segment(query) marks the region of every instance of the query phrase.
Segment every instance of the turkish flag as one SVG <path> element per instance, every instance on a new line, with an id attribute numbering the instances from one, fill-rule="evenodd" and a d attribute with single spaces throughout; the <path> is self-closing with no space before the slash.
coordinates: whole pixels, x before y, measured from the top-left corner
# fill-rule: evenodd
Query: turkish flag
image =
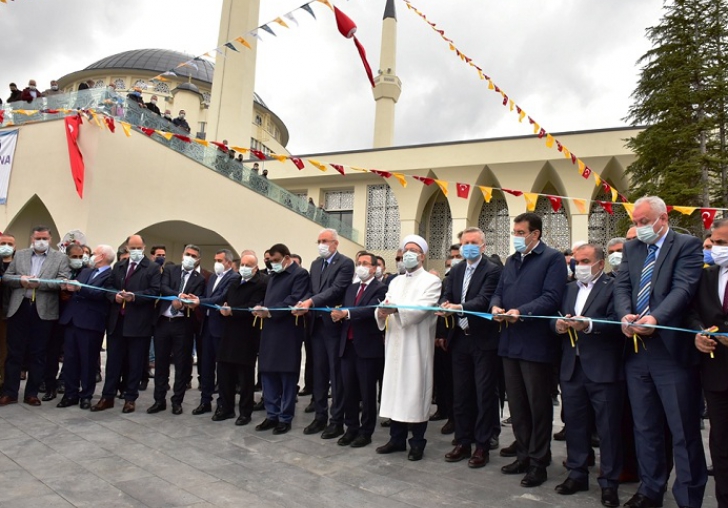
<path id="1" fill-rule="evenodd" d="M 374 79 L 371 68 L 367 60 L 366 52 L 362 44 L 358 40 L 355 35 L 358 26 L 349 17 L 336 7 L 334 7 L 334 11 L 338 29 L 342 36 L 353 39 L 354 42 L 361 59 L 371 86 L 375 87 Z"/>
<path id="2" fill-rule="evenodd" d="M 110 117 L 106 116 L 104 118 L 107 125 L 107 126 L 112 133 L 115 133 L 115 123 L 113 117 Z"/>
<path id="3" fill-rule="evenodd" d="M 299 170 L 305 169 L 304 168 L 304 164 L 302 160 L 300 158 L 291 156 L 289 158 Z"/>
<path id="4" fill-rule="evenodd" d="M 251 149 L 251 153 L 261 160 L 266 160 L 267 158 L 265 154 L 262 151 Z"/>
<path id="5" fill-rule="evenodd" d="M 219 148 L 222 152 L 227 153 L 229 150 L 229 148 L 224 144 L 220 142 L 214 141 L 209 142 Z"/>
<path id="6" fill-rule="evenodd" d="M 584 179 L 588 179 L 592 172 L 592 171 L 587 165 L 581 175 Z"/>
<path id="7" fill-rule="evenodd" d="M 331 163 L 330 165 L 338 172 L 342 175 L 345 176 L 345 173 L 344 168 L 342 165 Z"/>
<path id="8" fill-rule="evenodd" d="M 560 209 L 562 205 L 562 201 L 561 197 L 553 196 L 547 196 L 551 204 L 552 208 L 554 212 L 558 212 Z"/>
<path id="9" fill-rule="evenodd" d="M 517 197 L 522 196 L 523 194 L 523 192 L 518 190 L 513 190 L 504 188 L 500 189 L 504 192 L 508 193 Z"/>
<path id="10" fill-rule="evenodd" d="M 413 176 L 413 178 L 419 181 L 420 181 L 427 186 L 429 186 L 433 184 L 435 180 L 433 178 L 417 176 Z"/>
<path id="11" fill-rule="evenodd" d="M 191 143 L 191 139 L 190 137 L 178 134 L 174 134 L 174 137 L 186 143 Z"/>
<path id="12" fill-rule="evenodd" d="M 144 127 L 140 127 L 143 133 L 150 137 L 155 133 L 155 130 L 150 128 Z"/>
<path id="13" fill-rule="evenodd" d="M 76 189 L 80 197 L 83 198 L 84 177 L 85 167 L 82 154 L 77 143 L 78 138 L 82 121 L 79 115 L 65 117 L 65 124 L 67 141 L 72 175 Z"/>
<path id="14" fill-rule="evenodd" d="M 461 198 L 467 199 L 469 195 L 470 189 L 471 188 L 470 184 L 458 183 L 456 185 L 457 192 L 457 196 Z"/>
<path id="15" fill-rule="evenodd" d="M 384 178 L 389 178 L 393 175 L 389 172 L 377 170 L 372 169 L 370 172 L 378 175 Z"/>
<path id="16" fill-rule="evenodd" d="M 611 215 L 613 215 L 613 211 L 612 204 L 611 202 L 599 201 L 599 203 L 603 208 L 606 211 Z"/>
<path id="17" fill-rule="evenodd" d="M 708 230 L 712 226 L 717 210 L 709 208 L 701 208 L 701 216 L 705 229 Z"/>

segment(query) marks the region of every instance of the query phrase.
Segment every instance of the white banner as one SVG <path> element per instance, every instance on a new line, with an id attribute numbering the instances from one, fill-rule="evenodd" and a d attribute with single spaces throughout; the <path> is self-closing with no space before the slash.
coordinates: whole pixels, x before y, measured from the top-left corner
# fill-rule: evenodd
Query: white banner
<path id="1" fill-rule="evenodd" d="M 7 199 L 9 182 L 13 164 L 15 150 L 17 142 L 19 129 L 8 131 L 0 131 L 0 204 L 5 204 Z"/>

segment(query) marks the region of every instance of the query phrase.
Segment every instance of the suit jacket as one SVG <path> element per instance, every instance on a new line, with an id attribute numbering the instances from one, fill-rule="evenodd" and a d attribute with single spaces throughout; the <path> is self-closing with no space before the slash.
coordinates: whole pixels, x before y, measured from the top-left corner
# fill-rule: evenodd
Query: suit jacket
<path id="1" fill-rule="evenodd" d="M 356 296 L 360 288 L 361 283 L 353 283 L 347 288 L 343 302 L 343 306 L 349 308 L 349 318 L 342 321 L 339 356 L 343 356 L 348 338 L 349 329 L 353 328 L 353 345 L 358 357 L 363 358 L 384 358 L 384 333 L 378 327 L 372 308 L 367 306 L 376 305 L 385 299 L 387 287 L 384 283 L 371 279 L 361 296 L 359 302 L 355 305 Z"/>
<path id="2" fill-rule="evenodd" d="M 215 288 L 215 282 L 217 279 L 217 275 L 210 276 L 206 286 L 203 298 L 200 298 L 201 309 L 204 316 L 204 320 L 202 324 L 203 328 L 207 327 L 207 330 L 210 335 L 216 337 L 221 337 L 223 330 L 223 318 L 218 310 L 207 307 L 203 307 L 202 304 L 213 305 L 221 305 L 225 302 L 225 298 L 229 285 L 235 281 L 240 281 L 240 275 L 231 269 L 224 274 Z"/>
<path id="3" fill-rule="evenodd" d="M 728 334 L 728 315 L 724 314 L 719 295 L 719 275 L 722 268 L 718 266 L 712 266 L 703 270 L 699 285 L 691 305 L 687 326 L 692 329 L 701 330 L 715 326 L 719 327 L 719 332 Z M 704 389 L 712 391 L 723 391 L 728 390 L 728 348 L 718 342 L 712 359 L 709 354 L 700 353 L 700 366 L 702 382 Z"/>
<path id="4" fill-rule="evenodd" d="M 464 303 L 462 299 L 462 291 L 467 262 L 462 262 L 451 268 L 440 303 L 447 302 L 463 305 L 463 310 L 477 312 L 488 312 L 491 306 L 491 299 L 498 285 L 502 271 L 502 267 L 493 262 L 489 257 L 481 256 L 480 262 L 472 275 Z M 483 318 L 465 314 L 461 317 L 467 317 L 470 334 L 466 339 L 473 341 L 481 350 L 494 350 L 498 348 L 498 332 L 494 322 Z M 458 320 L 461 316 L 453 314 L 456 324 L 449 329 L 448 340 L 452 340 L 455 336 Z"/>
<path id="5" fill-rule="evenodd" d="M 85 287 L 81 287 L 79 291 L 73 292 L 71 298 L 66 304 L 59 321 L 60 325 L 71 325 L 81 329 L 103 333 L 106 328 L 110 306 L 107 292 Z M 97 274 L 91 281 L 91 277 L 95 270 L 91 268 L 85 268 L 79 274 L 76 280 L 81 283 L 104 289 L 111 289 L 112 275 L 112 267 Z"/>
<path id="6" fill-rule="evenodd" d="M 578 339 L 575 344 L 578 348 L 580 361 L 587 378 L 593 382 L 608 383 L 624 380 L 623 366 L 625 343 L 625 338 L 619 326 L 593 322 L 591 333 L 577 332 Z M 605 272 L 594 283 L 580 314 L 593 319 L 619 321 L 614 308 L 613 292 L 615 280 Z M 571 379 L 575 370 L 577 347 L 572 346 L 568 333 L 560 335 L 562 342 L 562 356 L 560 378 L 567 381 Z M 579 284 L 575 281 L 568 283 L 561 308 L 561 314 L 576 316 L 575 305 L 580 288 Z M 551 325 L 554 332 L 556 320 L 552 320 Z"/>
<path id="7" fill-rule="evenodd" d="M 559 356 L 559 342 L 551 332 L 549 322 L 543 319 L 527 319 L 528 315 L 554 316 L 561 305 L 567 279 L 567 267 L 562 253 L 546 245 L 541 241 L 524 259 L 520 252 L 509 256 L 506 262 L 495 293 L 491 300 L 491 304 L 508 310 L 517 308 L 522 316 L 516 323 L 507 325 L 503 322 L 500 327 L 499 355 L 504 357 L 544 363 L 553 363 Z"/>
<path id="8" fill-rule="evenodd" d="M 193 294 L 199 297 L 203 295 L 205 290 L 205 283 L 204 276 L 193 269 L 188 276 L 182 291 L 178 290 L 182 275 L 182 265 L 172 265 L 164 268 L 161 279 L 161 296 L 176 296 L 181 293 L 188 294 Z M 167 310 L 173 302 L 165 300 L 160 300 L 157 306 L 158 316 L 162 316 Z M 195 314 L 190 310 L 189 315 L 189 320 L 196 321 Z M 186 310 L 182 309 L 183 316 L 186 320 L 188 315 Z"/>
<path id="9" fill-rule="evenodd" d="M 125 282 L 130 261 L 128 258 L 113 266 L 111 278 L 111 288 L 118 291 L 124 290 L 135 294 L 134 300 L 124 305 L 124 313 L 123 328 L 121 332 L 122 336 L 131 337 L 147 337 L 152 335 L 154 321 L 156 317 L 155 306 L 156 301 L 154 297 L 159 296 L 161 285 L 161 275 L 159 265 L 144 257 L 137 265 L 134 271 L 130 276 L 128 283 Z M 123 304 L 115 303 L 115 294 L 109 293 L 106 297 L 112 302 L 107 327 L 107 334 L 114 334 Z"/>
<path id="10" fill-rule="evenodd" d="M 659 251 L 651 280 L 650 313 L 657 321 L 658 325 L 683 327 L 687 311 L 699 284 L 703 263 L 701 241 L 694 237 L 668 230 L 663 244 Z M 636 314 L 636 304 L 642 270 L 647 254 L 647 245 L 637 239 L 624 243 L 622 262 L 616 278 L 616 284 L 614 292 L 615 308 L 619 319 L 628 314 Z M 644 341 L 661 340 L 673 358 L 684 366 L 697 365 L 700 359 L 692 336 L 683 332 L 657 330 Z"/>
<path id="11" fill-rule="evenodd" d="M 242 310 L 233 310 L 230 316 L 222 316 L 223 330 L 217 355 L 218 361 L 243 365 L 254 366 L 256 362 L 259 348 L 260 336 L 260 326 L 253 326 L 254 317 L 251 312 Z M 243 282 L 239 279 L 229 284 L 225 298 L 225 302 L 232 308 L 251 308 L 263 303 L 265 297 L 269 278 L 258 270 L 249 281 Z"/>
<path id="12" fill-rule="evenodd" d="M 323 265 L 323 259 L 319 257 L 310 264 L 311 296 L 315 307 L 335 307 L 342 304 L 344 295 L 347 289 L 352 282 L 354 275 L 354 264 L 352 260 L 337 251 L 331 259 L 326 269 L 322 271 Z M 308 321 L 310 332 L 317 324 L 321 324 L 326 332 L 338 337 L 341 327 L 341 322 L 335 323 L 331 320 L 328 313 L 318 313 L 314 311 Z M 317 319 L 320 315 L 321 319 Z"/>
<path id="13" fill-rule="evenodd" d="M 42 282 L 36 290 L 35 303 L 39 317 L 44 320 L 56 320 L 59 316 L 59 303 L 60 280 L 70 278 L 70 268 L 67 256 L 55 250 L 49 248 L 39 274 L 31 274 L 31 258 L 33 251 L 32 247 L 15 252 L 15 256 L 3 276 L 3 283 L 12 289 L 9 303 L 7 316 L 11 317 L 16 313 L 24 297 L 26 290 L 21 287 L 20 277 L 24 275 L 34 275 L 41 279 L 58 279 L 59 283 L 51 282 Z"/>

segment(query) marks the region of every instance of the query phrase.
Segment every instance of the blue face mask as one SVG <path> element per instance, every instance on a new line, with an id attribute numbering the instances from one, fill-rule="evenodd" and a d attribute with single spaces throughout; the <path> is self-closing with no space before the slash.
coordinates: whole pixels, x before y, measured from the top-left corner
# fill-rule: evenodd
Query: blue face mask
<path id="1" fill-rule="evenodd" d="M 522 253 L 527 250 L 528 246 L 526 242 L 526 237 L 516 236 L 514 236 L 513 239 L 514 247 L 516 251 Z"/>
<path id="2" fill-rule="evenodd" d="M 714 265 L 715 263 L 712 256 L 712 251 L 709 249 L 704 249 L 703 251 L 703 255 L 704 263 L 710 265 Z"/>
<path id="3" fill-rule="evenodd" d="M 468 260 L 474 260 L 481 256 L 480 250 L 480 246 L 473 244 L 466 244 L 461 246 L 460 251 L 463 257 Z"/>

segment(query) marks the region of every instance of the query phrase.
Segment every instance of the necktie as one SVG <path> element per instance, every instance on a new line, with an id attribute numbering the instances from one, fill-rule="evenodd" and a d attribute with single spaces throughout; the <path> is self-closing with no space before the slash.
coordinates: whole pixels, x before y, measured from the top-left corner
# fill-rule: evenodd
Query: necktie
<path id="1" fill-rule="evenodd" d="M 92 272 L 90 279 L 89 277 L 89 281 L 91 281 L 98 275 L 99 271 L 100 270 L 96 269 Z"/>
<path id="2" fill-rule="evenodd" d="M 355 298 L 354 305 L 357 306 L 365 290 L 367 285 L 363 283 L 361 283 L 358 291 Z M 347 339 L 349 340 L 353 340 L 353 326 L 350 325 L 347 335 Z"/>
<path id="3" fill-rule="evenodd" d="M 183 270 L 182 272 L 179 290 L 179 293 L 182 293 L 185 287 L 186 278 L 189 274 L 190 273 Z"/>
<path id="4" fill-rule="evenodd" d="M 465 303 L 467 292 L 469 287 L 470 281 L 472 277 L 473 269 L 469 264 L 466 268 L 463 280 L 463 284 L 461 296 L 461 304 Z M 465 330 L 469 328 L 469 326 L 467 318 L 461 318 L 457 321 L 461 329 Z"/>
<path id="5" fill-rule="evenodd" d="M 723 310 L 724 314 L 728 314 L 728 282 L 727 282 L 724 290 L 723 305 Z"/>
<path id="6" fill-rule="evenodd" d="M 648 246 L 648 254 L 645 260 L 640 281 L 640 287 L 637 298 L 636 311 L 640 316 L 649 314 L 649 303 L 651 291 L 651 280 L 655 265 L 657 246 L 653 244 Z"/>
<path id="7" fill-rule="evenodd" d="M 324 259 L 322 265 L 322 273 L 324 272 L 328 265 L 327 261 L 328 260 Z"/>
<path id="8" fill-rule="evenodd" d="M 136 269 L 137 263 L 135 262 L 131 262 L 124 281 L 124 288 L 122 289 L 125 289 L 131 277 L 135 271 Z"/>

